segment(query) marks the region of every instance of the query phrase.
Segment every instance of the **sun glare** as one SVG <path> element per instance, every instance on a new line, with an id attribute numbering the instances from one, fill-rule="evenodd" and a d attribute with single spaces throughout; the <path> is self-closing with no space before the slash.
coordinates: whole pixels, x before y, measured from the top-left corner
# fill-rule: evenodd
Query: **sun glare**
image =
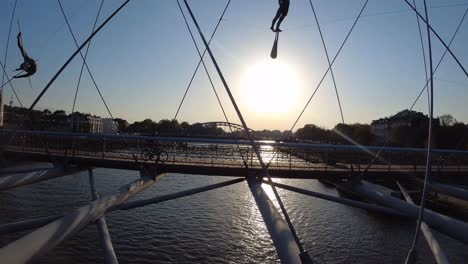
<path id="1" fill-rule="evenodd" d="M 273 60 L 268 60 L 257 63 L 247 69 L 243 75 L 241 81 L 241 85 L 243 93 L 243 98 L 251 110 L 261 114 L 279 114 L 291 111 L 293 106 L 297 103 L 299 95 L 299 82 L 298 77 L 294 70 L 289 65 Z"/>

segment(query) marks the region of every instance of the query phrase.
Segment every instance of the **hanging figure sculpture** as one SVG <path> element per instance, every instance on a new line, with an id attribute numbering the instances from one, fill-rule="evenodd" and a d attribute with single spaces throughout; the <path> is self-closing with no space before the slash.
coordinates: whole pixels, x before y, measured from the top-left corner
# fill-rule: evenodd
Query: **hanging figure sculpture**
<path id="1" fill-rule="evenodd" d="M 22 35 L 20 31 L 17 36 L 17 43 L 18 47 L 20 50 L 23 57 L 24 61 L 16 71 L 21 71 L 21 70 L 25 72 L 25 74 L 17 75 L 13 77 L 15 78 L 23 78 L 28 77 L 32 75 L 36 72 L 37 68 L 37 65 L 35 60 L 29 57 L 24 49 L 22 42 Z"/>
<path id="2" fill-rule="evenodd" d="M 270 28 L 273 32 L 281 32 L 280 26 L 285 17 L 288 15 L 290 1 L 288 0 L 279 0 L 279 7 L 277 12 L 272 22 L 272 24 Z M 276 23 L 276 28 L 275 26 Z"/>

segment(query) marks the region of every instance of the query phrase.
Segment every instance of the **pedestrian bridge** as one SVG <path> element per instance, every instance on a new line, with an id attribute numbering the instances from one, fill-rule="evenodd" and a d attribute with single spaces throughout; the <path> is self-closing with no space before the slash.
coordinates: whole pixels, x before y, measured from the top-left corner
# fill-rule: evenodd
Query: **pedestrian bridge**
<path id="1" fill-rule="evenodd" d="M 117 210 L 130 210 L 228 186 L 246 181 L 262 215 L 282 263 L 311 263 L 307 252 L 293 247 L 297 241 L 297 235 L 289 218 L 283 219 L 280 213 L 263 189 L 262 183 L 268 184 L 273 188 L 279 188 L 309 196 L 335 202 L 381 214 L 399 217 L 417 218 L 419 207 L 393 197 L 394 190 L 368 182 L 366 178 L 380 177 L 392 182 L 424 175 L 426 153 L 424 149 L 408 148 L 382 148 L 361 146 L 272 141 L 249 141 L 244 139 L 177 137 L 154 137 L 123 135 L 103 135 L 40 131 L 10 130 L 3 129 L 0 134 L 4 157 L 9 160 L 53 162 L 55 167 L 25 171 L 17 171 L 5 169 L 0 171 L 0 191 L 6 190 L 33 183 L 88 170 L 93 201 L 86 205 L 62 214 L 10 223 L 0 224 L 0 234 L 36 229 L 27 235 L 0 249 L 0 256 L 12 261 L 33 259 L 44 254 L 90 223 L 96 221 L 106 260 L 117 260 L 103 216 Z M 166 195 L 132 201 L 127 200 L 158 181 L 165 173 L 178 173 L 202 175 L 238 176 L 235 179 Z M 270 181 L 263 180 L 265 173 L 252 145 L 256 147 L 271 177 L 279 177 L 341 180 L 336 182 L 337 186 L 364 198 L 371 203 L 333 196 Z M 432 167 L 434 178 L 463 178 L 468 173 L 468 151 L 437 150 L 433 151 Z M 139 170 L 142 177 L 106 196 L 99 197 L 94 184 L 93 167 Z M 466 223 L 429 210 L 425 209 L 425 220 L 430 226 L 447 235 L 463 242 L 468 243 L 468 227 Z M 432 181 L 430 188 L 437 192 L 468 200 L 468 191 Z M 437 259 L 443 257 L 438 244 L 434 243 L 431 247 Z M 286 212 L 283 204 L 279 203 L 282 213 Z M 400 185 L 402 192 L 406 194 L 405 188 Z M 24 244 L 28 250 L 26 254 Z"/>
<path id="2" fill-rule="evenodd" d="M 249 141 L 242 139 L 178 137 L 157 137 L 122 135 L 110 135 L 18 130 L 1 130 L 2 141 L 10 141 L 5 149 L 8 157 L 24 160 L 53 162 L 65 165 L 76 165 L 82 167 L 97 167 L 136 170 L 146 167 L 154 167 L 161 173 L 180 173 L 205 175 L 236 176 L 259 175 L 263 169 Z M 344 178 L 358 175 L 373 177 L 396 177 L 400 176 L 409 177 L 422 175 L 425 169 L 426 153 L 424 149 L 410 148 L 376 147 L 273 141 L 261 140 L 256 142 L 262 158 L 272 176 L 294 178 L 314 178 L 335 177 Z M 434 150 L 433 169 L 442 176 L 461 176 L 468 171 L 468 151 L 442 150 Z"/>

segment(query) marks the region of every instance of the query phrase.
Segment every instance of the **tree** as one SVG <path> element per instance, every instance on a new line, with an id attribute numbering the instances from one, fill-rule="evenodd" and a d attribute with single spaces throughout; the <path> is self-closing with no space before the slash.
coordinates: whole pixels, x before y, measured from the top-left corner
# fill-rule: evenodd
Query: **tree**
<path id="1" fill-rule="evenodd" d="M 441 116 L 440 115 L 439 119 L 441 123 L 442 126 L 451 126 L 456 123 L 459 122 L 450 114 L 445 114 Z"/>
<path id="2" fill-rule="evenodd" d="M 126 132 L 129 126 L 129 123 L 125 120 L 121 118 L 115 118 L 114 121 L 117 122 L 117 127 L 118 131 L 122 132 Z"/>
<path id="3" fill-rule="evenodd" d="M 173 136 L 179 135 L 182 130 L 177 120 L 175 120 L 161 119 L 157 125 L 157 129 L 158 135 Z"/>
<path id="4" fill-rule="evenodd" d="M 184 121 L 180 124 L 180 126 L 182 130 L 182 135 L 187 136 L 190 128 L 190 124 L 188 122 Z"/>
<path id="5" fill-rule="evenodd" d="M 128 127 L 127 131 L 131 133 L 142 133 L 146 134 L 153 135 L 156 133 L 157 124 L 153 121 L 150 119 L 146 119 L 140 122 L 135 122 Z"/>
<path id="6" fill-rule="evenodd" d="M 329 141 L 328 140 L 328 131 L 313 124 L 307 124 L 302 128 L 298 129 L 295 134 L 296 138 L 304 140 Z"/>
<path id="7" fill-rule="evenodd" d="M 353 124 L 343 124 L 341 123 L 336 125 L 329 136 L 332 141 L 345 144 L 353 144 L 353 141 L 363 145 L 370 145 L 374 143 L 375 138 L 373 134 L 371 133 L 371 129 L 370 125 L 357 123 Z"/>

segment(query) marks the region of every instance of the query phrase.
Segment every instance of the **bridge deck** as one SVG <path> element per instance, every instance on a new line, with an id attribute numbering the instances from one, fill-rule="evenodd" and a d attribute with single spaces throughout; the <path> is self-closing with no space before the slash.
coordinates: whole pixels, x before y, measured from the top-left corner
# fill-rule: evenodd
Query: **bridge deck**
<path id="1" fill-rule="evenodd" d="M 129 170 L 138 170 L 143 166 L 156 166 L 159 172 L 164 173 L 175 173 L 199 175 L 222 176 L 243 176 L 261 173 L 261 168 L 258 162 L 252 161 L 248 163 L 249 169 L 245 168 L 241 160 L 221 158 L 216 159 L 203 157 L 186 157 L 182 156 L 156 164 L 153 160 L 147 161 L 141 160 L 135 161 L 130 154 L 122 155 L 122 153 L 96 152 L 92 153 L 82 152 L 77 152 L 72 156 L 57 152 L 52 151 L 47 154 L 43 151 L 28 149 L 22 151 L 18 150 L 14 150 L 10 148 L 7 152 L 7 156 L 12 158 L 24 161 L 34 161 L 49 162 L 53 160 L 67 162 L 67 163 L 86 167 L 96 167 Z M 347 178 L 360 173 L 365 169 L 365 166 L 359 164 L 351 169 L 351 165 L 339 164 L 329 165 L 322 162 L 312 163 L 298 158 L 288 161 L 284 161 L 273 162 L 269 169 L 270 174 L 274 177 L 283 178 L 306 178 L 310 179 L 331 178 Z M 366 176 L 384 178 L 389 176 L 394 177 L 411 177 L 424 175 L 425 165 L 374 165 L 366 172 Z M 442 167 L 434 166 L 434 170 L 439 176 L 450 177 L 461 177 L 468 176 L 468 166 L 448 166 Z"/>
<path id="2" fill-rule="evenodd" d="M 261 167 L 252 148 L 247 141 L 235 139 L 185 138 L 171 138 L 157 137 L 83 134 L 37 131 L 17 131 L 1 130 L 0 139 L 9 142 L 6 152 L 7 157 L 23 160 L 50 162 L 54 160 L 87 167 L 96 167 L 137 170 L 144 166 L 156 166 L 159 172 L 227 176 L 243 176 L 261 173 Z M 377 177 L 410 177 L 422 175 L 425 169 L 426 155 L 425 149 L 403 148 L 385 148 L 356 146 L 264 141 L 258 141 L 259 148 L 263 161 L 269 165 L 270 174 L 275 177 L 309 178 L 337 177 L 342 178 L 358 175 L 372 162 L 372 166 L 364 176 Z M 432 168 L 439 176 L 468 176 L 468 151 L 434 150 Z M 381 150 L 379 157 L 375 160 L 375 153 Z"/>

